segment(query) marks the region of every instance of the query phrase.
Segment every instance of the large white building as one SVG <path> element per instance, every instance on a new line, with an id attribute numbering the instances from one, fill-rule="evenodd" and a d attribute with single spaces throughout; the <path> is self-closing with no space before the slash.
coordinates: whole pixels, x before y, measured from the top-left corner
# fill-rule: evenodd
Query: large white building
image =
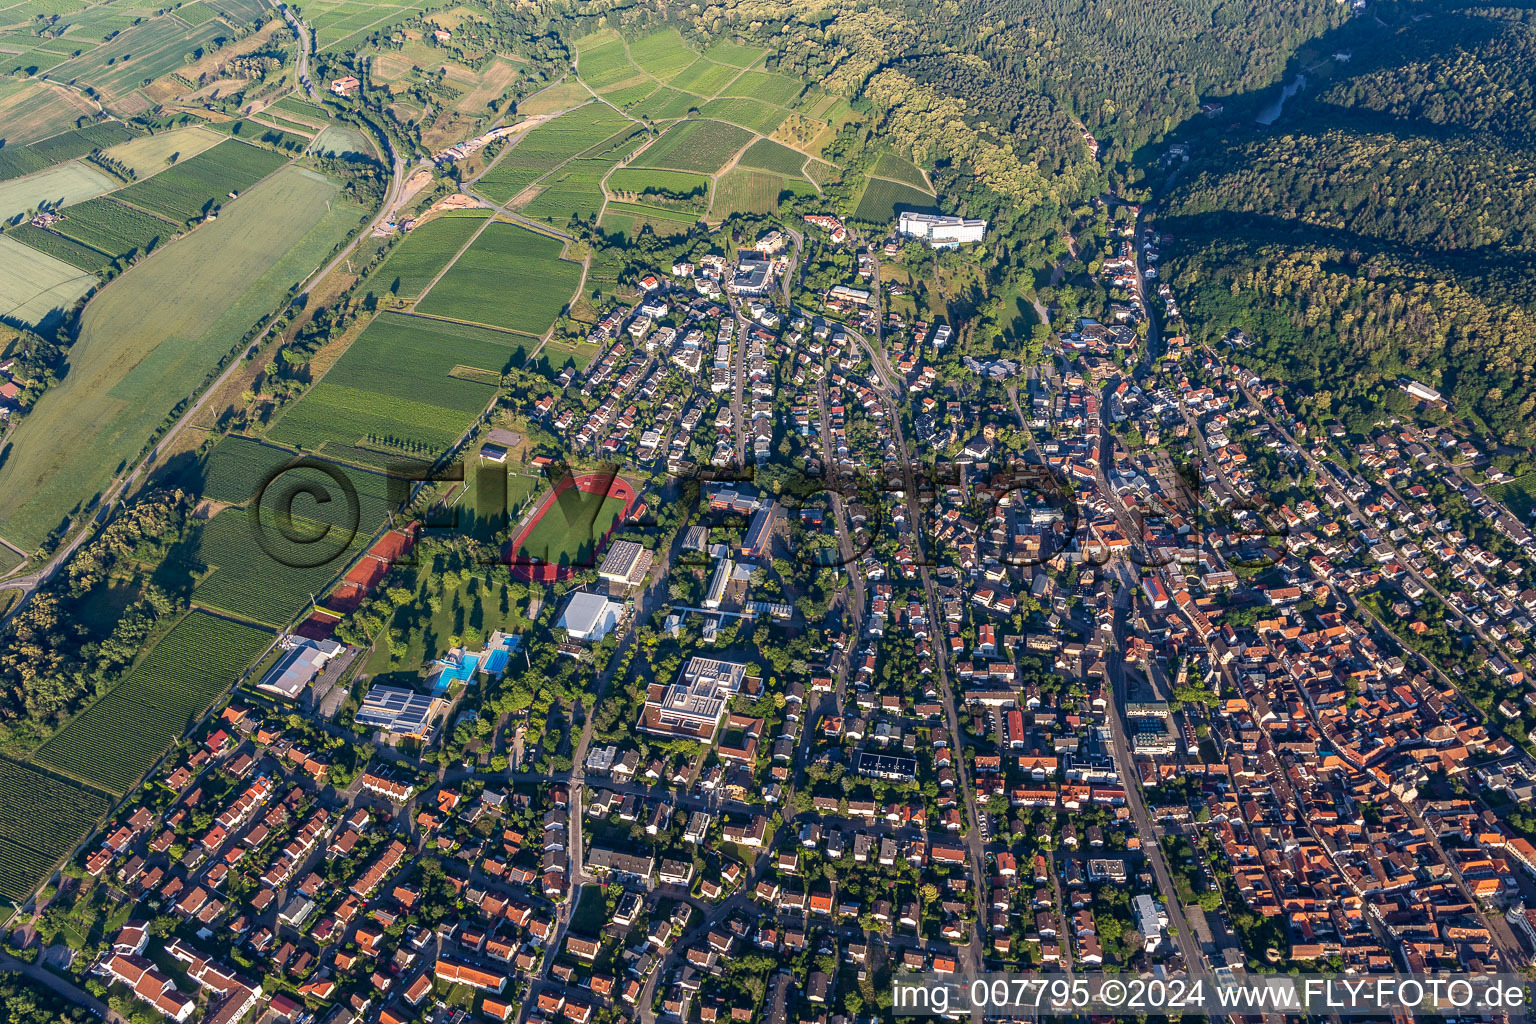
<path id="1" fill-rule="evenodd" d="M 934 247 L 946 247 L 982 241 L 989 221 L 982 219 L 970 219 L 953 216 L 901 212 L 898 223 L 898 231 L 902 236 L 919 239 Z"/>
<path id="2" fill-rule="evenodd" d="M 571 595 L 556 624 L 566 630 L 570 640 L 600 642 L 618 622 L 623 606 L 599 594 L 587 592 L 576 592 Z"/>

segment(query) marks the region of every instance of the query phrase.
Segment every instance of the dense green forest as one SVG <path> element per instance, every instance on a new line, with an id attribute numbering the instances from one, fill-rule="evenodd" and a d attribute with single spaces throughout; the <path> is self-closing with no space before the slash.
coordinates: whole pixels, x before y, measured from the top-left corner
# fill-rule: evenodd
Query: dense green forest
<path id="1" fill-rule="evenodd" d="M 1294 97 L 1275 126 L 1189 127 L 1194 158 L 1166 199 L 1157 227 L 1169 237 L 1166 266 L 1191 331 L 1204 340 L 1220 339 L 1232 326 L 1244 328 L 1256 344 L 1240 358 L 1318 391 L 1314 412 L 1336 414 L 1404 374 L 1430 382 L 1451 398 L 1454 411 L 1509 443 L 1536 444 L 1536 287 L 1531 286 L 1536 224 L 1531 67 L 1536 54 L 1536 17 L 1528 10 L 1432 0 L 1380 5 L 1316 46 L 1331 67 L 1319 85 Z"/>

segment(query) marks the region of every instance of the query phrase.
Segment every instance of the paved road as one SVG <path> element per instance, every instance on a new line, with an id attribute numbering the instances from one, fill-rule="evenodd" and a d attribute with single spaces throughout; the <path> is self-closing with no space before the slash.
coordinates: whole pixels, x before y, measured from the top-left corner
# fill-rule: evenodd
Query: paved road
<path id="1" fill-rule="evenodd" d="M 319 102 L 321 98 L 318 90 L 309 76 L 309 61 L 313 47 L 312 38 L 309 28 L 295 16 L 286 4 L 281 4 L 280 9 L 295 34 L 298 44 L 297 77 L 301 87 L 313 101 Z"/>

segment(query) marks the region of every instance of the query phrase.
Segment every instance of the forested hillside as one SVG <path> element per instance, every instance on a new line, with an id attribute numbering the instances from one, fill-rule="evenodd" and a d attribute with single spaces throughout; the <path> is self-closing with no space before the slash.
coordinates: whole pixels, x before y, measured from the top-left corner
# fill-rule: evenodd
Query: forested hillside
<path id="1" fill-rule="evenodd" d="M 1318 391 L 1317 412 L 1341 416 L 1367 405 L 1401 373 L 1427 381 L 1452 397 L 1454 414 L 1469 417 L 1506 442 L 1536 443 L 1536 290 L 1530 283 L 1536 223 L 1530 68 L 1536 55 L 1536 24 L 1531 11 L 1436 1 L 1380 5 L 1326 42 L 1349 61 L 1334 58 L 1334 79 L 1295 97 L 1273 128 L 1246 125 L 1222 138 L 1215 129 L 1193 139 L 1195 158 L 1165 203 L 1158 228 L 1171 236 L 1167 268 L 1191 329 L 1211 341 L 1235 326 L 1247 330 L 1256 345 L 1245 358 Z"/>

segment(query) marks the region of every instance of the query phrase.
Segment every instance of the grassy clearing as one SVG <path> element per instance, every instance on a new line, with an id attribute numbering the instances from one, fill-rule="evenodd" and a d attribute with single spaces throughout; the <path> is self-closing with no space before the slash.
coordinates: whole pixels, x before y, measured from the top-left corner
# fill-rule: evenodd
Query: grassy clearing
<path id="1" fill-rule="evenodd" d="M 142 661 L 101 699 L 84 711 L 37 751 L 31 760 L 113 794 L 125 793 L 165 751 L 260 654 L 273 638 L 268 632 L 194 611 L 175 625 Z"/>
<path id="2" fill-rule="evenodd" d="M 30 326 L 47 323 L 66 310 L 95 285 L 96 277 L 54 257 L 38 251 L 7 235 L 0 235 L 0 317 Z"/>
<path id="3" fill-rule="evenodd" d="M 711 174 L 717 173 L 751 138 L 751 134 L 736 126 L 709 120 L 689 120 L 673 126 L 633 162 L 635 166 L 667 168 Z"/>
<path id="4" fill-rule="evenodd" d="M 402 298 L 417 298 L 463 247 L 490 214 L 486 211 L 467 211 L 461 215 L 438 217 L 417 227 L 396 245 L 374 273 L 371 285 Z"/>
<path id="5" fill-rule="evenodd" d="M 510 329 L 537 336 L 546 332 L 574 294 L 581 277 L 581 265 L 561 260 L 562 242 L 512 224 L 491 223 L 416 307 L 423 313 Z"/>
<path id="6" fill-rule="evenodd" d="M 338 184 L 309 170 L 288 167 L 227 206 L 222 216 L 122 274 L 85 311 L 64 379 L 49 391 L 17 429 L 11 456 L 0 469 L 0 516 L 6 538 L 24 549 L 36 547 L 67 515 L 89 503 L 138 452 L 175 404 L 198 387 L 218 361 L 233 351 L 254 322 L 277 306 L 287 290 L 307 276 L 361 218 L 361 208 L 337 198 Z M 61 448 L 52 439 L 68 436 L 72 443 Z"/>
<path id="7" fill-rule="evenodd" d="M 40 172 L 0 183 L 0 220 L 8 220 L 45 205 L 52 207 L 62 207 L 100 195 L 118 186 L 119 182 L 103 172 L 81 161 L 71 161 Z"/>
<path id="8" fill-rule="evenodd" d="M 453 375 L 455 367 L 468 366 L 498 373 L 523 359 L 525 340 L 522 336 L 422 317 L 385 312 L 374 320 L 321 380 L 274 423 L 268 434 L 276 442 L 328 453 L 333 447 L 370 447 L 399 459 L 405 456 L 435 458 L 450 447 L 496 394 L 495 386 Z"/>
<path id="9" fill-rule="evenodd" d="M 142 137 L 113 147 L 105 151 L 106 156 L 127 166 L 141 179 L 149 177 L 183 160 L 192 158 L 224 141 L 219 134 L 197 127 L 189 127 Z"/>

